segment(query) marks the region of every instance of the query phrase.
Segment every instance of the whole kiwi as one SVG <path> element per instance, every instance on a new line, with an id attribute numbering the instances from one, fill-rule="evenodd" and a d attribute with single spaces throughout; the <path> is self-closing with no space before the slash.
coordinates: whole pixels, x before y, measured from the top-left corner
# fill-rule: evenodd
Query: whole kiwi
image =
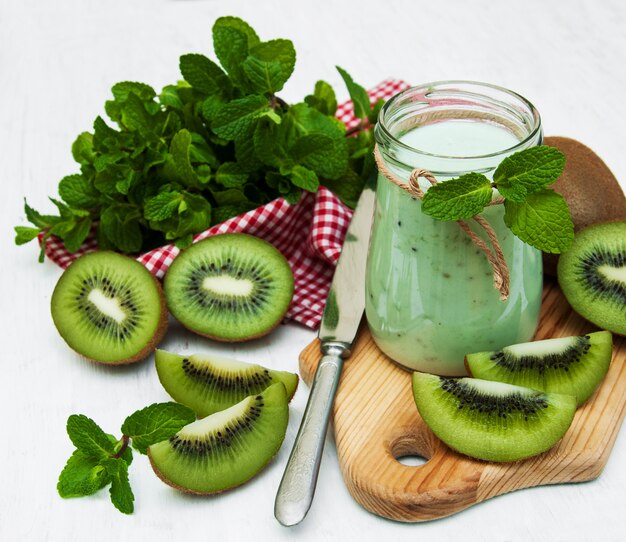
<path id="1" fill-rule="evenodd" d="M 559 149 L 566 157 L 565 169 L 557 181 L 550 187 L 563 196 L 568 204 L 572 215 L 574 226 L 576 232 L 592 224 L 622 220 L 626 220 L 626 199 L 618 181 L 604 162 L 593 150 L 576 140 L 565 137 L 553 136 L 544 138 L 544 144 Z M 544 273 L 556 277 L 556 267 L 558 260 L 558 255 L 543 253 Z"/>

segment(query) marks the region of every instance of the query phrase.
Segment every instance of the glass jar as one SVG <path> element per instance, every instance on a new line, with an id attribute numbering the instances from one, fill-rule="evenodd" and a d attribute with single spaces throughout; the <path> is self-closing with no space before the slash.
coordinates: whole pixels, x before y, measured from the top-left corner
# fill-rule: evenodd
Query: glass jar
<path id="1" fill-rule="evenodd" d="M 504 205 L 491 205 L 481 214 L 495 230 L 510 272 L 510 292 L 507 301 L 502 301 L 493 281 L 493 270 L 486 256 L 456 223 L 435 220 L 421 212 L 421 201 L 379 174 L 372 234 L 367 263 L 366 284 L 366 317 L 374 341 L 387 356 L 408 369 L 449 376 L 465 375 L 464 355 L 471 352 L 496 350 L 507 345 L 530 340 L 537 326 L 542 293 L 542 261 L 540 251 L 522 242 L 504 225 Z M 542 132 L 539 114 L 532 104 L 516 93 L 493 85 L 464 81 L 446 81 L 410 88 L 389 100 L 382 110 L 375 131 L 378 148 L 386 166 L 395 176 L 407 181 L 414 168 L 427 169 L 440 182 L 471 172 L 479 172 L 490 178 L 501 161 L 510 154 L 542 143 Z M 484 232 L 472 219 L 468 224 L 479 236 L 488 241 Z M 420 179 L 422 191 L 429 185 Z"/>

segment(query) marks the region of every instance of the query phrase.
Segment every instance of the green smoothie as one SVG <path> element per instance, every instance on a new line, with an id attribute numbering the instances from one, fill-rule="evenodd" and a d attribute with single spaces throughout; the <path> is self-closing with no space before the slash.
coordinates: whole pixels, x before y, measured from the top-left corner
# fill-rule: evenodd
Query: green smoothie
<path id="1" fill-rule="evenodd" d="M 483 214 L 495 230 L 510 270 L 510 296 L 504 303 L 493 285 L 493 270 L 484 254 L 454 222 L 436 221 L 421 212 L 421 202 L 380 175 L 377 187 L 377 202 L 367 267 L 366 288 L 366 317 L 375 342 L 389 357 L 408 368 L 450 376 L 466 374 L 463 363 L 465 353 L 496 349 L 532 338 L 537 324 L 542 292 L 542 261 L 540 252 L 519 240 L 503 223 L 503 205 L 489 206 Z M 478 157 L 505 151 L 519 142 L 513 134 L 501 127 L 484 122 L 449 121 L 423 126 L 398 137 L 401 143 L 429 154 L 429 170 L 436 172 L 437 157 Z M 480 159 L 472 158 L 472 170 L 481 172 L 489 176 L 493 174 L 493 156 L 481 168 Z M 487 241 L 485 233 L 470 220 L 469 224 L 476 233 Z M 395 156 L 402 162 L 402 148 Z M 445 176 L 436 174 L 439 181 L 445 181 Z M 497 158 L 504 159 L 506 153 Z"/>

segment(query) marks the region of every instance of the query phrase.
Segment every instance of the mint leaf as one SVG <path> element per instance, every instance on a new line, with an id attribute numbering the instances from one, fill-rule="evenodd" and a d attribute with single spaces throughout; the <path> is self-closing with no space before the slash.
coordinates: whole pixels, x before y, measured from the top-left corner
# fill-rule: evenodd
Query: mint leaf
<path id="1" fill-rule="evenodd" d="M 305 97 L 305 102 L 312 107 L 313 107 L 325 115 L 334 116 L 337 108 L 337 103 L 335 93 L 330 84 L 322 80 L 318 80 L 315 85 L 314 93 Z"/>
<path id="2" fill-rule="evenodd" d="M 73 227 L 63 236 L 63 240 L 67 249 L 71 253 L 77 252 L 81 247 L 91 231 L 92 221 L 91 217 L 85 217 L 76 220 Z"/>
<path id="3" fill-rule="evenodd" d="M 175 179 L 179 181 L 186 186 L 191 187 L 199 187 L 201 184 L 190 161 L 190 157 L 192 138 L 191 133 L 186 129 L 182 129 L 173 136 L 170 145 L 170 152 L 173 162 L 174 171 L 173 172 Z"/>
<path id="4" fill-rule="evenodd" d="M 140 82 L 122 81 L 124 82 L 119 82 L 114 85 L 111 90 L 116 101 L 123 102 L 127 101 L 131 93 L 134 94 L 143 101 L 148 101 L 153 99 L 156 95 L 156 93 L 152 87 L 146 84 Z"/>
<path id="5" fill-rule="evenodd" d="M 385 100 L 381 98 L 381 99 L 377 100 L 373 106 L 368 114 L 368 119 L 370 123 L 374 124 L 377 122 L 378 116 L 381 110 L 385 103 Z"/>
<path id="6" fill-rule="evenodd" d="M 24 199 L 24 209 L 27 220 L 37 227 L 42 228 L 48 227 L 54 224 L 59 221 L 59 217 L 52 216 L 48 215 L 43 215 L 38 212 L 34 209 L 28 205 L 26 199 Z"/>
<path id="7" fill-rule="evenodd" d="M 232 93 L 232 85 L 228 77 L 220 67 L 204 55 L 198 54 L 187 54 L 181 56 L 179 63 L 180 70 L 184 78 L 192 87 L 205 94 L 229 97 Z"/>
<path id="8" fill-rule="evenodd" d="M 519 203 L 508 200 L 504 202 L 505 209 L 504 220 L 506 225 L 523 241 L 545 252 L 558 254 L 565 251 L 570 247 L 574 237 L 573 225 L 567 204 L 561 195 L 549 189 L 529 195 L 525 201 Z"/>
<path id="9" fill-rule="evenodd" d="M 492 198 L 492 188 L 490 182 L 484 175 L 476 173 L 468 173 L 458 178 L 439 183 L 428 188 L 422 201 L 422 211 L 437 220 L 458 220 L 471 217 L 480 213 Z"/>
<path id="10" fill-rule="evenodd" d="M 164 87 L 159 95 L 159 100 L 161 104 L 167 107 L 178 109 L 182 109 L 184 104 L 178 92 L 178 85 L 168 85 Z"/>
<path id="11" fill-rule="evenodd" d="M 521 202 L 530 194 L 541 191 L 556 180 L 562 172 L 565 164 L 565 157 L 557 148 L 546 146 L 537 146 L 523 150 L 504 159 L 495 171 L 493 180 L 502 196 L 509 200 L 516 202 Z"/>
<path id="12" fill-rule="evenodd" d="M 364 179 L 352 169 L 348 169 L 342 177 L 336 180 L 323 179 L 322 184 L 328 188 L 340 198 L 342 202 L 351 208 L 355 208 L 361 192 L 365 183 Z"/>
<path id="13" fill-rule="evenodd" d="M 183 199 L 182 194 L 177 191 L 164 191 L 151 198 L 146 200 L 144 207 L 144 217 L 149 220 L 156 220 L 158 221 L 170 218 L 177 210 Z"/>
<path id="14" fill-rule="evenodd" d="M 131 438 L 133 447 L 143 454 L 147 453 L 147 449 L 151 445 L 169 438 L 176 433 L 183 427 L 196 419 L 195 413 L 187 407 L 173 402 L 167 403 L 155 403 L 138 411 L 127 417 L 122 426 L 122 433 Z"/>
<path id="15" fill-rule="evenodd" d="M 355 118 L 366 119 L 371 108 L 369 97 L 365 89 L 361 86 L 354 82 L 352 78 L 345 70 L 338 66 L 335 66 L 345 83 L 352 101 Z"/>
<path id="16" fill-rule="evenodd" d="M 78 450 L 89 456 L 97 458 L 106 458 L 114 453 L 114 447 L 104 431 L 91 419 L 83 415 L 69 415 L 67 422 L 67 433 L 71 440 Z"/>
<path id="17" fill-rule="evenodd" d="M 93 148 L 93 135 L 87 132 L 82 132 L 77 138 L 72 145 L 71 149 L 74 160 L 78 163 L 82 165 L 92 164 L 94 160 L 95 156 Z"/>
<path id="18" fill-rule="evenodd" d="M 80 174 L 75 174 L 63 178 L 59 183 L 58 191 L 62 199 L 69 205 L 73 207 L 77 207 L 83 209 L 88 209 L 98 205 L 100 196 L 93 186 L 89 179 Z"/>
<path id="19" fill-rule="evenodd" d="M 284 79 L 280 63 L 275 61 L 262 61 L 255 57 L 249 56 L 246 60 L 243 65 L 244 72 L 251 84 L 254 91 L 263 94 L 271 94 L 284 85 Z"/>
<path id="20" fill-rule="evenodd" d="M 283 39 L 277 39 L 257 44 L 251 48 L 248 56 L 243 64 L 243 69 L 255 92 L 272 94 L 281 90 L 291 75 L 295 65 L 296 53 L 291 41 Z"/>
<path id="21" fill-rule="evenodd" d="M 75 450 L 67 462 L 59 477 L 57 485 L 57 490 L 60 496 L 64 498 L 68 498 L 85 496 L 93 494 L 108 484 L 110 479 L 104 467 L 100 464 L 100 460 L 80 450 Z"/>
<path id="22" fill-rule="evenodd" d="M 101 462 L 111 480 L 110 497 L 113 504 L 120 512 L 127 514 L 133 513 L 134 509 L 134 496 L 129 482 L 128 471 L 128 465 L 122 458 L 112 458 Z"/>
<path id="23" fill-rule="evenodd" d="M 268 99 L 263 96 L 257 95 L 250 95 L 230 102 L 226 104 L 218 110 L 213 120 L 211 127 L 214 132 L 219 136 L 228 140 L 234 140 L 244 138 L 250 136 L 257 120 L 264 113 L 270 111 Z"/>
<path id="24" fill-rule="evenodd" d="M 317 110 L 309 106 L 305 103 L 300 103 L 291 106 L 283 121 L 285 124 L 292 123 L 292 128 L 296 135 L 304 135 L 310 133 L 322 133 L 334 139 L 339 145 L 342 141 L 345 145 L 345 125 L 335 118 L 324 115 Z M 293 137 L 293 133 L 290 138 Z"/>
<path id="25" fill-rule="evenodd" d="M 184 191 L 181 192 L 182 200 L 178 206 L 177 213 L 174 213 L 170 218 L 163 220 L 150 220 L 150 227 L 154 230 L 163 232 L 167 241 L 173 241 L 204 230 L 210 226 L 211 222 L 212 211 L 210 203 L 203 196 Z"/>
<path id="26" fill-rule="evenodd" d="M 246 80 L 242 65 L 248 55 L 250 48 L 258 44 L 260 41 L 255 31 L 246 23 L 242 20 L 236 17 L 220 17 L 215 22 L 212 29 L 214 50 L 222 66 L 228 73 L 235 84 L 241 88 L 246 87 Z"/>
<path id="27" fill-rule="evenodd" d="M 141 215 L 139 210 L 136 206 L 129 204 L 114 204 L 105 209 L 101 215 L 100 227 L 108 240 L 119 250 L 126 253 L 137 253 L 141 248 L 143 239 L 140 227 L 140 223 Z"/>
<path id="28" fill-rule="evenodd" d="M 337 143 L 337 139 L 321 133 L 311 133 L 298 138 L 289 152 L 293 160 L 309 168 L 322 177 L 329 179 L 336 179 L 342 176 L 345 172 L 348 166 L 348 161 L 344 146 Z"/>
<path id="29" fill-rule="evenodd" d="M 125 128 L 132 131 L 136 130 L 140 132 L 143 137 L 148 137 L 152 128 L 152 120 L 141 99 L 135 93 L 130 93 L 121 109 L 121 122 Z"/>
<path id="30" fill-rule="evenodd" d="M 254 152 L 256 157 L 264 164 L 274 167 L 287 167 L 293 165 L 292 160 L 288 157 L 286 145 L 286 132 L 289 130 L 287 122 L 282 122 L 279 126 L 268 119 L 262 119 L 257 124 L 254 131 L 253 138 Z M 286 115 L 285 120 L 289 119 Z"/>
<path id="31" fill-rule="evenodd" d="M 290 179 L 294 185 L 310 192 L 316 192 L 319 186 L 319 180 L 314 171 L 299 165 L 295 165 L 289 175 Z"/>
<path id="32" fill-rule="evenodd" d="M 35 228 L 20 226 L 15 226 L 14 229 L 16 233 L 15 240 L 16 245 L 22 245 L 27 243 L 36 238 L 40 230 L 39 228 Z"/>
<path id="33" fill-rule="evenodd" d="M 227 188 L 235 188 L 242 187 L 246 182 L 248 178 L 248 174 L 235 162 L 224 162 L 219 168 L 216 173 L 216 182 Z"/>

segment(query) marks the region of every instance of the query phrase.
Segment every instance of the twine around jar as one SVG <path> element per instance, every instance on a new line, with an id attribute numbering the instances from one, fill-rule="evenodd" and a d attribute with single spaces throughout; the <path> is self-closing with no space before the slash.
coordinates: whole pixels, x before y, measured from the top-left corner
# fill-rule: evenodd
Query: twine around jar
<path id="1" fill-rule="evenodd" d="M 510 278 L 510 273 L 502 250 L 494 230 L 487 220 L 479 215 L 471 217 L 485 232 L 491 243 L 491 249 L 486 242 L 473 231 L 465 220 L 458 220 L 457 222 L 462 230 L 468 235 L 474 245 L 478 247 L 486 256 L 493 270 L 493 280 L 494 286 L 500 293 L 500 300 L 505 301 L 509 298 Z M 424 178 L 433 186 L 439 183 L 429 171 L 418 168 L 413 169 L 409 177 L 408 183 L 394 174 L 387 166 L 377 143 L 374 148 L 374 155 L 378 170 L 388 180 L 414 197 L 422 199 L 425 193 L 421 188 L 418 181 L 420 177 Z M 488 205 L 497 205 L 503 203 L 503 198 L 495 198 Z"/>

